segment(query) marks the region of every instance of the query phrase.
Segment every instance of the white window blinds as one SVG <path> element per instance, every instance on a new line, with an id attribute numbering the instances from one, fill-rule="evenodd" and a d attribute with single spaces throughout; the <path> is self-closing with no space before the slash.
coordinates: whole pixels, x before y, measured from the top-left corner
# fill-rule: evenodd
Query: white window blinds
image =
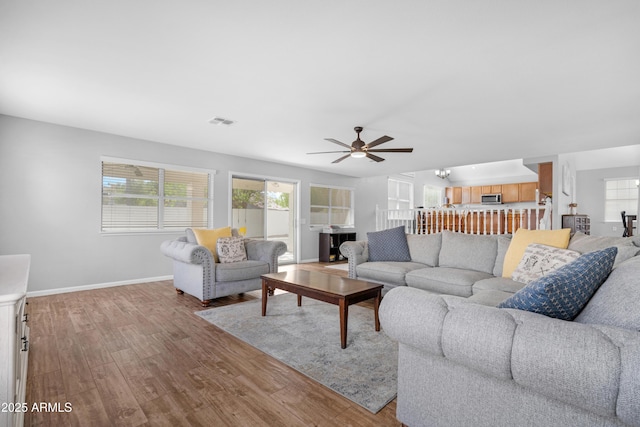
<path id="1" fill-rule="evenodd" d="M 316 186 L 312 185 L 310 189 L 310 226 L 316 226 L 329 225 L 350 226 L 354 225 L 353 199 L 354 195 L 352 190 L 343 188 L 326 187 Z"/>
<path id="2" fill-rule="evenodd" d="M 210 204 L 209 191 L 211 175 L 204 172 L 197 172 L 124 163 L 102 161 L 102 231 L 137 231 L 176 230 L 188 227 L 209 227 L 208 209 Z"/>

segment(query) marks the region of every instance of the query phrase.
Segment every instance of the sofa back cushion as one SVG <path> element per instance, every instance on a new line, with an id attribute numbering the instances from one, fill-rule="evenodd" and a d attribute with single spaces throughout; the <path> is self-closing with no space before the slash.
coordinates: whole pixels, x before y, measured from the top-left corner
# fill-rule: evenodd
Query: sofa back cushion
<path id="1" fill-rule="evenodd" d="M 636 256 L 620 264 L 611 273 L 607 279 L 600 287 L 588 303 L 575 319 L 576 323 L 597 324 L 613 326 L 640 331 L 640 257 Z"/>
<path id="2" fill-rule="evenodd" d="M 419 235 L 407 235 L 407 241 L 409 248 L 412 261 L 428 265 L 429 266 L 434 267 L 438 266 L 439 254 L 441 250 L 442 238 L 442 233 L 433 233 L 435 234 Z"/>
<path id="3" fill-rule="evenodd" d="M 439 256 L 438 266 L 443 267 L 450 267 L 478 271 L 492 274 L 494 269 L 497 253 L 498 244 L 496 236 L 484 235 L 474 235 L 461 233 L 457 233 L 446 230 L 442 232 L 442 244 Z"/>
<path id="4" fill-rule="evenodd" d="M 510 244 L 512 235 L 508 234 L 509 235 L 498 235 L 496 238 L 498 243 L 496 260 L 493 271 L 493 275 L 497 277 L 501 277 L 502 275 L 505 256 Z"/>
<path id="5" fill-rule="evenodd" d="M 568 249 L 582 253 L 586 253 L 614 246 L 618 248 L 618 252 L 615 260 L 614 267 L 632 257 L 636 256 L 640 249 L 635 245 L 632 237 L 593 236 L 585 234 L 577 231 L 571 238 L 569 242 Z"/>

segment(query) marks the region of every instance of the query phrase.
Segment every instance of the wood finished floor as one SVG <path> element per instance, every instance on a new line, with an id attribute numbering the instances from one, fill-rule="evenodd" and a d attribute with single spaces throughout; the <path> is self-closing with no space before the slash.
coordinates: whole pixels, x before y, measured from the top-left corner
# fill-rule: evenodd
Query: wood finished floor
<path id="1" fill-rule="evenodd" d="M 30 407 L 34 402 L 59 403 L 62 409 L 67 401 L 73 406 L 71 412 L 26 412 L 24 426 L 401 426 L 395 418 L 396 400 L 375 415 L 258 350 L 215 327 L 193 313 L 202 309 L 195 297 L 176 294 L 171 281 L 157 282 L 30 298 L 28 308 L 31 331 L 27 391 L 27 401 Z M 238 303 L 261 297 L 259 291 L 239 296 L 226 297 L 213 301 L 212 307 Z M 283 267 L 323 271 L 330 274 L 347 275 L 344 271 L 324 268 L 322 263 Z"/>

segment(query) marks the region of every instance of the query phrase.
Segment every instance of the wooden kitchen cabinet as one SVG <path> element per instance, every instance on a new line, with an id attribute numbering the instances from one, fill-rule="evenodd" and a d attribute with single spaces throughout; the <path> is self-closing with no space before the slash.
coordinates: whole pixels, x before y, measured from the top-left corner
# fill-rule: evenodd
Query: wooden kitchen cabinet
<path id="1" fill-rule="evenodd" d="M 489 193 L 493 194 L 502 193 L 503 191 L 502 185 L 491 185 L 491 192 Z"/>
<path id="2" fill-rule="evenodd" d="M 502 203 L 514 203 L 520 201 L 519 196 L 519 184 L 502 184 Z"/>
<path id="3" fill-rule="evenodd" d="M 492 186 L 488 185 L 489 186 L 482 186 L 482 194 L 491 194 L 492 192 Z"/>
<path id="4" fill-rule="evenodd" d="M 448 203 L 453 204 L 461 204 L 462 202 L 462 187 L 446 187 L 445 192 L 446 196 L 448 199 Z"/>
<path id="5" fill-rule="evenodd" d="M 472 187 L 471 188 L 471 199 L 470 203 L 473 204 L 480 204 L 481 202 L 481 196 L 483 193 L 482 189 L 484 188 L 481 186 L 474 186 Z"/>
<path id="6" fill-rule="evenodd" d="M 461 190 L 461 203 L 463 204 L 467 204 L 471 203 L 471 187 L 462 187 Z"/>
<path id="7" fill-rule="evenodd" d="M 532 202 L 536 201 L 536 190 L 538 187 L 538 182 L 528 182 L 526 183 L 519 183 L 519 198 L 520 202 Z"/>
<path id="8" fill-rule="evenodd" d="M 543 201 L 545 196 L 549 196 L 552 197 L 553 189 L 553 162 L 547 162 L 538 164 L 538 185 L 540 197 L 542 200 L 538 202 Z"/>

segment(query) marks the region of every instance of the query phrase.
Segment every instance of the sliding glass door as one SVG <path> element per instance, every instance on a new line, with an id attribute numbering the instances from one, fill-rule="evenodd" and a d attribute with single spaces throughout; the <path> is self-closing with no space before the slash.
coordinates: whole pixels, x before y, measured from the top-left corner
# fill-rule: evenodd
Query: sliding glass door
<path id="1" fill-rule="evenodd" d="M 295 227 L 297 183 L 277 181 L 253 177 L 246 177 L 233 175 L 232 180 L 231 202 L 232 208 L 232 225 L 247 237 L 255 239 L 278 240 L 285 242 L 287 246 L 287 251 L 278 261 L 283 264 L 296 262 L 296 232 Z"/>

